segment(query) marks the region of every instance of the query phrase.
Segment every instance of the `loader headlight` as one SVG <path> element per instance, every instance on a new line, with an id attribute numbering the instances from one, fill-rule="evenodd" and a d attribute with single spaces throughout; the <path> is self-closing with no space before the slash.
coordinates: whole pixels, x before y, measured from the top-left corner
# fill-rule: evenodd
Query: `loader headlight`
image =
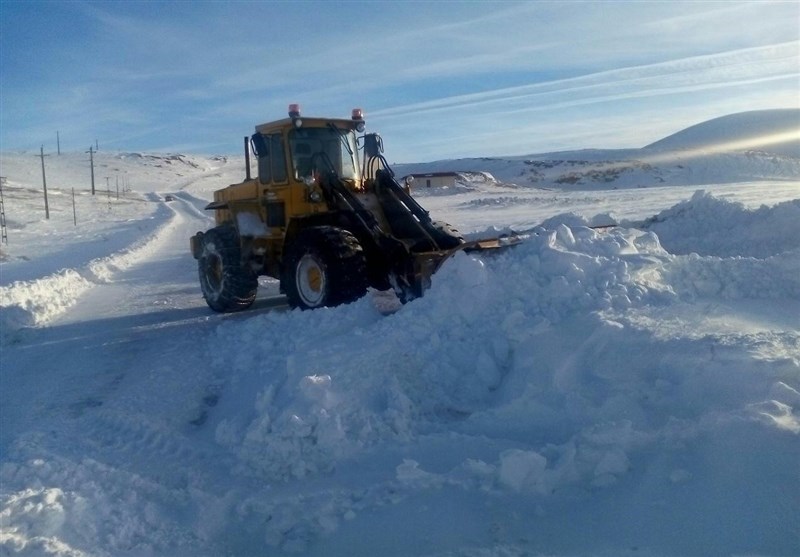
<path id="1" fill-rule="evenodd" d="M 309 198 L 311 201 L 316 203 L 321 201 L 321 197 L 320 192 L 316 191 L 311 191 L 309 194 Z"/>

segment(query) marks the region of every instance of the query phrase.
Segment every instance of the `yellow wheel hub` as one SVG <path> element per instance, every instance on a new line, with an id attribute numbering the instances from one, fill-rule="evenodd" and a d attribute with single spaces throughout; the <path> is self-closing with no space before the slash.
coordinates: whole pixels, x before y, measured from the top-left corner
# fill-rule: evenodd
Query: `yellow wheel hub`
<path id="1" fill-rule="evenodd" d="M 307 270 L 307 284 L 313 291 L 317 292 L 321 291 L 323 279 L 322 274 L 319 267 L 314 266 Z"/>
<path id="2" fill-rule="evenodd" d="M 305 306 L 311 308 L 323 306 L 325 302 L 326 290 L 326 280 L 324 264 L 318 259 L 316 255 L 310 253 L 305 255 L 299 260 L 296 270 L 296 285 L 297 291 Z"/>

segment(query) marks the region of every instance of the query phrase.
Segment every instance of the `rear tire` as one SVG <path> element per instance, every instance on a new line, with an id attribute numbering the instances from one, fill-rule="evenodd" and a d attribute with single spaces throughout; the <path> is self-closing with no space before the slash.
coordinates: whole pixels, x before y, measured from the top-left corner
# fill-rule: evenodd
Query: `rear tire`
<path id="1" fill-rule="evenodd" d="M 352 302 L 365 295 L 367 288 L 366 259 L 362 248 L 355 236 L 348 231 L 330 226 L 317 226 L 300 231 L 287 251 L 281 284 L 291 308 L 312 309 L 323 307 L 332 307 Z"/>
<path id="2" fill-rule="evenodd" d="M 248 308 L 255 300 L 258 284 L 256 274 L 242 263 L 238 234 L 233 226 L 226 225 L 214 228 L 205 233 L 202 238 L 201 254 L 198 260 L 199 279 L 204 298 L 211 309 L 220 312 L 234 312 Z"/>

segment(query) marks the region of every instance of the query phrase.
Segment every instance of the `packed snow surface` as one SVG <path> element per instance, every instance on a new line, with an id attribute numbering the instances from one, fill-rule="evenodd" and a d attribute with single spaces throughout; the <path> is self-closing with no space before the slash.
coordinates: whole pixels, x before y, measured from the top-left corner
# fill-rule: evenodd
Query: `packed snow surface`
<path id="1" fill-rule="evenodd" d="M 45 221 L 38 163 L 31 154 L 2 154 L 7 230 L 0 276 L 0 554 L 9 555 L 116 556 L 306 555 L 313 556 L 788 556 L 800 554 L 800 184 L 791 159 L 781 158 L 774 177 L 740 183 L 718 155 L 691 163 L 718 174 L 716 181 L 688 186 L 681 181 L 640 188 L 621 175 L 606 186 L 511 181 L 495 168 L 463 169 L 465 178 L 454 187 L 415 192 L 421 204 L 471 237 L 522 230 L 525 242 L 490 256 L 456 255 L 436 274 L 426 296 L 401 306 L 392 294 L 375 292 L 350 305 L 307 312 L 286 310 L 273 280 L 262 280 L 254 309 L 233 315 L 214 314 L 202 301 L 187 238 L 214 223 L 203 207 L 214 189 L 242 179 L 241 160 L 100 152 L 98 162 L 127 176 L 118 199 L 112 186 L 92 197 L 82 153 L 48 158 L 51 218 Z"/>

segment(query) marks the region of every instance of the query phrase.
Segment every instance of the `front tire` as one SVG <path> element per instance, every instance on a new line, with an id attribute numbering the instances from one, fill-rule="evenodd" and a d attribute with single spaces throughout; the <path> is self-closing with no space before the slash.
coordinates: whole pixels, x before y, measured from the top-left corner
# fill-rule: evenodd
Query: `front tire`
<path id="1" fill-rule="evenodd" d="M 312 309 L 323 307 L 331 307 L 352 302 L 362 297 L 367 291 L 366 259 L 363 250 L 355 236 L 348 231 L 330 226 L 317 226 L 300 231 L 287 251 L 282 278 L 282 287 L 291 308 Z"/>
<path id="2" fill-rule="evenodd" d="M 204 298 L 211 309 L 220 312 L 234 312 L 248 308 L 255 299 L 258 285 L 257 276 L 252 270 L 243 265 L 238 235 L 233 226 L 220 226 L 203 233 L 201 251 L 198 263 L 199 279 Z"/>

